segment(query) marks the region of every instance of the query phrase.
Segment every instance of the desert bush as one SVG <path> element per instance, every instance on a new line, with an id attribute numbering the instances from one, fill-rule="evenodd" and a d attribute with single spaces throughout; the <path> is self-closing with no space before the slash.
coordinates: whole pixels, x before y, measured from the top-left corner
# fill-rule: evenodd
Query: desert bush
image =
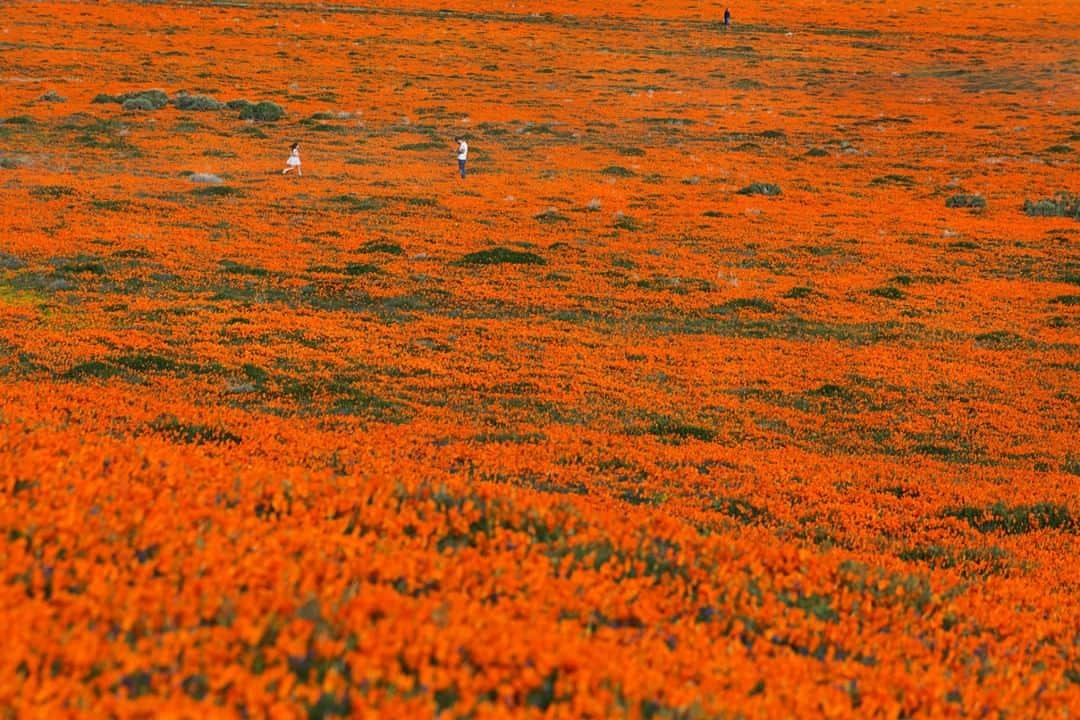
<path id="1" fill-rule="evenodd" d="M 569 217 L 559 212 L 553 208 L 550 208 L 540 213 L 534 215 L 534 219 L 543 224 L 554 224 L 566 222 L 570 220 Z"/>
<path id="2" fill-rule="evenodd" d="M 243 106 L 239 115 L 240 119 L 247 119 L 267 122 L 271 122 L 279 120 L 285 116 L 285 110 L 279 105 L 270 101 L 262 101 L 255 104 L 248 104 Z"/>
<path id="3" fill-rule="evenodd" d="M 169 101 L 168 95 L 164 91 L 154 89 L 150 90 L 138 91 L 125 93 L 118 95 L 99 94 L 93 98 L 92 103 L 116 103 L 129 110 L 156 110 L 165 107 Z"/>
<path id="4" fill-rule="evenodd" d="M 753 182 L 737 191 L 738 194 L 747 195 L 779 196 L 782 192 L 779 186 L 772 183 Z"/>
<path id="5" fill-rule="evenodd" d="M 51 90 L 45 93 L 39 97 L 39 100 L 45 102 L 55 102 L 53 103 L 65 102 L 67 99 L 52 90 Z"/>
<path id="6" fill-rule="evenodd" d="M 602 175 L 619 177 L 631 177 L 635 175 L 634 171 L 621 166 L 614 165 L 604 168 L 601 172 Z"/>
<path id="7" fill-rule="evenodd" d="M 952 196 L 947 199 L 945 204 L 947 208 L 964 208 L 981 209 L 985 208 L 987 204 L 985 199 L 980 195 L 957 194 Z"/>
<path id="8" fill-rule="evenodd" d="M 153 103 L 149 99 L 141 97 L 136 97 L 125 100 L 122 104 L 122 108 L 126 111 L 151 111 L 155 109 Z"/>
<path id="9" fill-rule="evenodd" d="M 456 263 L 462 265 L 516 264 L 546 264 L 545 258 L 530 252 L 515 250 L 503 247 L 496 247 L 490 249 L 469 253 Z"/>
<path id="10" fill-rule="evenodd" d="M 180 110 L 197 111 L 213 111 L 222 109 L 224 106 L 221 102 L 211 97 L 203 95 L 197 95 L 179 94 L 173 101 L 174 106 Z"/>
<path id="11" fill-rule="evenodd" d="M 1058 192 L 1054 198 L 1040 200 L 1035 202 L 1025 200 L 1023 210 L 1028 216 L 1049 217 L 1071 217 L 1075 219 L 1080 219 L 1080 197 L 1067 192 Z"/>

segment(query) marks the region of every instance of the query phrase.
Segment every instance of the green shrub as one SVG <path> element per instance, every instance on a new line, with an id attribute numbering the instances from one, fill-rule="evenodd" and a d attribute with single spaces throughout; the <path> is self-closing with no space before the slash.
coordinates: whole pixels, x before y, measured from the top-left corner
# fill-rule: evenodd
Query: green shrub
<path id="1" fill-rule="evenodd" d="M 214 111 L 222 109 L 224 107 L 222 103 L 211 97 L 203 95 L 196 95 L 180 94 L 172 101 L 177 109 L 189 111 Z"/>
<path id="2" fill-rule="evenodd" d="M 127 107 L 123 109 L 136 110 L 156 110 L 165 107 L 169 101 L 168 95 L 164 91 L 153 89 L 155 90 L 134 91 L 115 96 L 106 94 L 99 94 L 93 98 L 92 103 L 116 103 Z"/>
<path id="3" fill-rule="evenodd" d="M 153 104 L 148 98 L 136 97 L 124 101 L 122 104 L 122 109 L 126 111 L 151 111 L 155 109 Z"/>
<path id="4" fill-rule="evenodd" d="M 874 296 L 892 300 L 896 300 L 903 299 L 905 296 L 901 289 L 891 286 L 883 286 L 885 287 L 875 288 L 870 290 L 869 293 Z"/>
<path id="5" fill-rule="evenodd" d="M 1064 192 L 1058 192 L 1054 198 L 1041 200 L 1034 202 L 1026 199 L 1023 208 L 1025 213 L 1030 216 L 1049 217 L 1071 217 L 1075 219 L 1080 219 L 1080 196 Z"/>
<path id="6" fill-rule="evenodd" d="M 272 122 L 282 119 L 285 115 L 284 109 L 276 103 L 269 101 L 262 101 L 253 105 L 249 104 L 243 107 L 239 115 L 240 119 L 248 119 L 266 122 Z"/>
<path id="7" fill-rule="evenodd" d="M 738 190 L 738 194 L 749 195 L 778 196 L 782 194 L 781 188 L 777 184 L 754 182 Z"/>
<path id="8" fill-rule="evenodd" d="M 531 252 L 519 251 L 503 247 L 496 247 L 490 249 L 469 253 L 456 263 L 462 265 L 518 264 L 532 264 L 541 265 L 546 263 L 545 259 Z"/>
<path id="9" fill-rule="evenodd" d="M 981 209 L 985 208 L 987 204 L 985 199 L 980 195 L 974 195 L 958 194 L 952 196 L 947 199 L 945 204 L 947 208 L 964 208 Z"/>

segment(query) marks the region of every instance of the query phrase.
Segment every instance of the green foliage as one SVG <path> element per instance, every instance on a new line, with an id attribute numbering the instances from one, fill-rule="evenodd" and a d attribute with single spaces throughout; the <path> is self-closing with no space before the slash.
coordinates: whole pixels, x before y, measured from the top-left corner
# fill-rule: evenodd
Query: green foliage
<path id="1" fill-rule="evenodd" d="M 1058 192 L 1053 198 L 1045 199 L 1034 202 L 1026 199 L 1023 208 L 1024 212 L 1029 216 L 1046 217 L 1068 217 L 1080 220 L 1080 196 L 1065 192 Z"/>
<path id="2" fill-rule="evenodd" d="M 162 415 L 149 424 L 150 429 L 176 442 L 199 445 L 206 444 L 238 444 L 243 441 L 240 437 L 219 426 L 210 426 L 183 422 L 170 415 Z"/>
<path id="3" fill-rule="evenodd" d="M 707 442 L 713 440 L 717 434 L 712 430 L 707 428 L 686 423 L 670 417 L 663 416 L 655 418 L 646 428 L 644 432 L 661 437 L 683 440 L 691 438 Z"/>
<path id="4" fill-rule="evenodd" d="M 380 272 L 379 268 L 376 265 L 367 263 L 349 263 L 345 268 L 345 274 L 352 276 L 357 276 L 367 274 L 376 274 Z"/>
<path id="5" fill-rule="evenodd" d="M 775 311 L 775 306 L 768 301 L 760 298 L 736 298 L 719 305 L 714 305 L 709 308 L 709 312 L 724 315 L 737 312 L 743 310 L 752 310 L 763 313 L 771 313 Z"/>
<path id="6" fill-rule="evenodd" d="M 93 98 L 92 103 L 113 103 L 120 104 L 124 109 L 137 110 L 157 110 L 166 106 L 169 101 L 168 95 L 160 89 L 147 90 L 130 92 L 115 96 L 104 94 L 99 94 Z"/>
<path id="7" fill-rule="evenodd" d="M 455 264 L 462 265 L 522 264 L 542 265 L 546 264 L 546 260 L 537 254 L 525 251 L 520 251 L 500 246 L 467 254 Z"/>
<path id="8" fill-rule="evenodd" d="M 567 222 L 571 219 L 567 216 L 560 213 L 553 209 L 550 209 L 533 216 L 537 221 L 543 224 L 555 224 Z"/>
<path id="9" fill-rule="evenodd" d="M 742 524 L 756 524 L 766 522 L 771 518 L 766 509 L 757 506 L 742 498 L 721 496 L 715 498 L 711 504 L 710 508 L 734 519 Z"/>
<path id="10" fill-rule="evenodd" d="M 243 192 L 237 188 L 224 185 L 209 185 L 211 186 L 202 187 L 191 190 L 189 194 L 199 197 L 218 198 L 222 197 L 243 196 Z"/>
<path id="11" fill-rule="evenodd" d="M 241 275 L 249 275 L 259 277 L 265 277 L 269 275 L 269 271 L 264 268 L 248 265 L 230 260 L 226 259 L 219 262 L 219 266 L 222 272 Z"/>
<path id="12" fill-rule="evenodd" d="M 370 241 L 359 248 L 357 252 L 364 253 L 379 253 L 393 255 L 404 255 L 404 250 L 400 245 L 390 242 Z"/>
<path id="13" fill-rule="evenodd" d="M 885 286 L 872 289 L 868 293 L 874 296 L 892 300 L 904 299 L 905 295 L 901 289 L 891 286 Z"/>
<path id="14" fill-rule="evenodd" d="M 75 189 L 64 186 L 38 186 L 30 189 L 30 195 L 38 199 L 53 200 L 76 195 Z"/>
<path id="15" fill-rule="evenodd" d="M 285 115 L 284 109 L 279 105 L 271 101 L 261 101 L 254 104 L 247 104 L 240 107 L 239 119 L 250 120 L 254 120 L 264 122 L 273 122 L 282 119 Z"/>
<path id="16" fill-rule="evenodd" d="M 1074 517 L 1067 506 L 1044 502 L 1031 505 L 1006 506 L 1002 501 L 987 507 L 965 506 L 947 508 L 942 516 L 961 519 L 981 533 L 1000 532 L 1007 534 L 1023 534 L 1042 528 L 1051 528 L 1073 534 L 1080 532 L 1080 518 Z"/>
<path id="17" fill-rule="evenodd" d="M 770 183 L 754 182 L 737 191 L 740 195 L 759 195 L 771 197 L 778 196 L 782 194 L 781 188 L 776 184 Z"/>
<path id="18" fill-rule="evenodd" d="M 986 208 L 987 204 L 985 198 L 980 195 L 957 194 L 950 197 L 946 200 L 945 204 L 947 208 L 959 208 L 982 209 Z"/>
<path id="19" fill-rule="evenodd" d="M 176 96 L 173 100 L 173 104 L 177 109 L 187 111 L 212 111 L 221 110 L 225 105 L 214 98 L 204 95 L 190 95 L 183 93 Z"/>

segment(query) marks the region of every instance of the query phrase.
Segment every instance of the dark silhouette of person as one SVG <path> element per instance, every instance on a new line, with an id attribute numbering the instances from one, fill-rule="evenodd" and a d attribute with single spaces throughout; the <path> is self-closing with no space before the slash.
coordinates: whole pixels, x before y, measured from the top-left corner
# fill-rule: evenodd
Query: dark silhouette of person
<path id="1" fill-rule="evenodd" d="M 724 14 L 723 19 L 725 30 L 729 28 L 731 19 L 731 13 L 730 8 L 726 8 Z"/>

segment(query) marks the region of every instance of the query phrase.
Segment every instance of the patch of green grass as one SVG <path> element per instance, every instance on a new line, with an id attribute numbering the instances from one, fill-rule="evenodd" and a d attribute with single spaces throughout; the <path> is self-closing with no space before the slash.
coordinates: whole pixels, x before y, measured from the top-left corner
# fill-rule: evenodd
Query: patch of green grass
<path id="1" fill-rule="evenodd" d="M 714 305 L 709 308 L 709 313 L 724 315 L 738 312 L 744 310 L 751 310 L 763 313 L 770 313 L 775 312 L 775 306 L 768 301 L 760 298 L 736 298 L 719 305 Z"/>
<path id="2" fill-rule="evenodd" d="M 328 201 L 350 213 L 375 211 L 383 208 L 386 204 L 385 200 L 381 198 L 372 196 L 362 197 L 350 193 L 329 198 Z"/>
<path id="3" fill-rule="evenodd" d="M 415 143 L 408 143 L 397 146 L 393 149 L 400 151 L 422 151 L 443 149 L 446 147 L 443 143 L 435 142 L 419 142 Z"/>
<path id="4" fill-rule="evenodd" d="M 960 240 L 950 243 L 946 248 L 952 251 L 965 251 L 978 250 L 979 246 L 976 242 Z"/>
<path id="5" fill-rule="evenodd" d="M 398 244 L 390 242 L 370 241 L 359 248 L 357 252 L 364 253 L 377 253 L 400 256 L 404 254 L 403 248 Z"/>
<path id="6" fill-rule="evenodd" d="M 606 176 L 623 177 L 632 177 L 636 175 L 632 170 L 621 166 L 613 165 L 601 170 L 601 174 Z"/>
<path id="7" fill-rule="evenodd" d="M 62 374 L 62 378 L 70 380 L 83 380 L 87 378 L 95 378 L 104 380 L 119 378 L 129 381 L 139 381 L 139 379 L 127 371 L 110 364 L 99 361 L 88 361 L 74 366 Z"/>
<path id="8" fill-rule="evenodd" d="M 946 508 L 942 513 L 943 517 L 950 517 L 962 520 L 981 533 L 1000 532 L 1007 534 L 1023 534 L 1045 528 L 1060 530 L 1072 534 L 1080 533 L 1080 518 L 1074 517 L 1067 506 L 1045 502 L 1029 505 L 1008 506 L 1001 501 L 987 507 L 963 506 Z"/>
<path id="9" fill-rule="evenodd" d="M 220 426 L 210 426 L 184 422 L 171 415 L 163 415 L 148 424 L 149 429 L 156 433 L 160 434 L 175 442 L 198 445 L 209 444 L 238 444 L 242 443 L 242 438 Z"/>
<path id="10" fill-rule="evenodd" d="M 745 525 L 759 524 L 768 522 L 771 518 L 767 510 L 744 499 L 735 497 L 720 496 L 714 498 L 709 508 L 728 516 Z"/>
<path id="11" fill-rule="evenodd" d="M 869 183 L 871 187 L 882 187 L 897 186 L 907 188 L 913 188 L 916 183 L 915 178 L 909 175 L 897 174 L 888 174 L 886 175 L 877 177 L 873 179 Z"/>
<path id="12" fill-rule="evenodd" d="M 1075 306 L 1080 305 L 1080 295 L 1070 294 L 1066 295 L 1057 296 L 1049 300 L 1049 304 L 1056 304 L 1070 306 Z"/>
<path id="13" fill-rule="evenodd" d="M 542 265 L 547 263 L 543 257 L 530 252 L 516 250 L 504 247 L 496 247 L 490 249 L 469 253 L 455 263 L 461 265 L 523 264 Z"/>
<path id="14" fill-rule="evenodd" d="M 808 298 L 816 294 L 816 291 L 809 287 L 805 286 L 794 286 L 782 296 L 787 299 L 803 299 Z"/>
<path id="15" fill-rule="evenodd" d="M 533 216 L 535 220 L 543 224 L 557 224 L 571 221 L 569 217 L 553 209 L 549 209 Z"/>
<path id="16" fill-rule="evenodd" d="M 63 274 L 81 274 L 86 273 L 101 276 L 107 273 L 105 266 L 99 262 L 91 260 L 77 260 L 67 261 L 56 266 L 56 272 Z"/>
<path id="17" fill-rule="evenodd" d="M 190 191 L 189 194 L 199 197 L 215 198 L 226 197 L 240 197 L 244 194 L 240 189 L 224 185 L 211 185 L 204 187 L 200 187 Z"/>
<path id="18" fill-rule="evenodd" d="M 258 277 L 267 277 L 270 273 L 267 269 L 255 266 L 248 265 L 230 260 L 226 259 L 220 261 L 219 264 L 221 271 L 229 274 L 248 275 Z"/>
<path id="19" fill-rule="evenodd" d="M 376 265 L 368 263 L 349 263 L 345 268 L 345 274 L 351 276 L 356 276 L 368 274 L 376 274 L 380 272 L 380 270 Z"/>
<path id="20" fill-rule="evenodd" d="M 30 195 L 38 199 L 53 200 L 76 195 L 76 190 L 70 187 L 52 185 L 54 186 L 38 186 L 30 189 Z"/>
<path id="21" fill-rule="evenodd" d="M 868 292 L 871 295 L 891 300 L 898 300 L 902 299 L 906 296 L 903 291 L 893 286 L 885 286 L 872 289 Z"/>
<path id="22" fill-rule="evenodd" d="M 677 419 L 664 416 L 658 416 L 644 428 L 644 433 L 664 438 L 683 440 L 691 438 L 706 442 L 712 441 L 716 436 L 716 432 L 708 428 L 687 423 Z"/>
<path id="23" fill-rule="evenodd" d="M 1007 350 L 1018 349 L 1028 347 L 1031 343 L 1025 338 L 1010 331 L 994 331 L 977 334 L 974 339 L 977 345 L 984 348 L 996 350 Z"/>
<path id="24" fill-rule="evenodd" d="M 471 441 L 482 444 L 500 444 L 504 443 L 519 444 L 537 444 L 547 441 L 547 436 L 541 432 L 523 433 L 519 433 L 508 431 L 501 432 L 487 432 L 478 434 L 472 437 Z"/>
<path id="25" fill-rule="evenodd" d="M 96 210 L 114 211 L 113 212 L 125 210 L 131 207 L 131 202 L 126 200 L 91 200 L 91 206 Z"/>

